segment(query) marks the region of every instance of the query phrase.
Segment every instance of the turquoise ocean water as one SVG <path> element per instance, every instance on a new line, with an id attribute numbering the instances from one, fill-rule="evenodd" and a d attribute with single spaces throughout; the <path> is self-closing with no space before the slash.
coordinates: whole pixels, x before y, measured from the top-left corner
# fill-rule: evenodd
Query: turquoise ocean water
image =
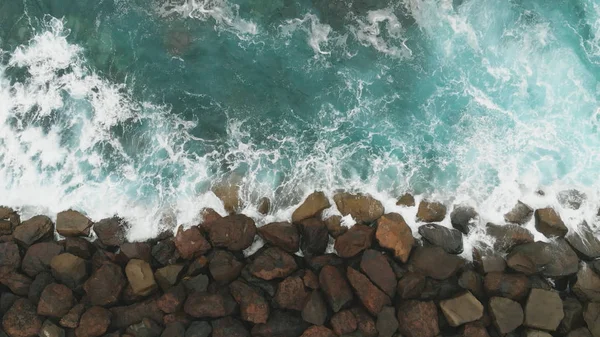
<path id="1" fill-rule="evenodd" d="M 182 222 L 193 221 L 201 208 L 215 202 L 209 189 L 221 179 L 238 182 L 249 213 L 263 195 L 274 199 L 273 218 L 316 188 L 331 191 L 341 188 L 369 192 L 390 200 L 406 191 L 452 201 L 473 203 L 490 212 L 501 214 L 519 198 L 528 199 L 540 188 L 550 196 L 561 189 L 578 188 L 588 194 L 589 216 L 598 205 L 600 162 L 600 3 L 593 0 L 391 0 L 358 1 L 302 0 L 0 0 L 0 203 L 51 213 L 74 207 L 97 219 L 117 213 L 131 220 L 138 238 L 155 233 L 157 221 L 166 209 L 178 214 Z"/>

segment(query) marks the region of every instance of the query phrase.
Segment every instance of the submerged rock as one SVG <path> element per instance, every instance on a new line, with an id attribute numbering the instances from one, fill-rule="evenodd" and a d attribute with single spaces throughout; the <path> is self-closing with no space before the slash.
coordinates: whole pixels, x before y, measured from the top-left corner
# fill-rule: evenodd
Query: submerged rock
<path id="1" fill-rule="evenodd" d="M 475 225 L 475 221 L 478 216 L 478 214 L 473 207 L 468 206 L 464 205 L 460 205 L 455 207 L 450 216 L 452 226 L 463 233 L 468 234 L 471 228 Z"/>
<path id="2" fill-rule="evenodd" d="M 260 214 L 267 215 L 271 209 L 271 201 L 269 198 L 265 197 L 264 197 L 259 200 L 259 205 L 257 209 Z"/>
<path id="3" fill-rule="evenodd" d="M 522 225 L 526 223 L 531 219 L 533 214 L 533 210 L 531 207 L 520 201 L 518 201 L 516 205 L 512 209 L 512 210 L 504 215 L 504 218 L 506 222 Z"/>
<path id="4" fill-rule="evenodd" d="M 334 200 L 338 209 L 343 216 L 350 215 L 358 223 L 368 224 L 375 221 L 384 214 L 384 208 L 382 203 L 369 195 L 363 194 L 353 194 L 345 192 L 341 192 L 334 195 Z"/>
<path id="5" fill-rule="evenodd" d="M 226 211 L 231 214 L 235 212 L 239 209 L 241 205 L 241 201 L 239 195 L 239 185 L 233 181 L 228 182 L 222 182 L 213 186 L 212 191 L 223 203 L 223 205 Z"/>
<path id="6" fill-rule="evenodd" d="M 576 210 L 580 208 L 582 203 L 587 199 L 587 196 L 583 193 L 577 190 L 571 189 L 572 190 L 567 190 L 559 192 L 556 198 L 563 207 L 567 207 L 571 209 Z"/>
<path id="7" fill-rule="evenodd" d="M 403 195 L 397 200 L 396 205 L 401 206 L 410 207 L 414 207 L 415 205 L 415 200 L 413 195 L 409 193 L 407 193 Z"/>

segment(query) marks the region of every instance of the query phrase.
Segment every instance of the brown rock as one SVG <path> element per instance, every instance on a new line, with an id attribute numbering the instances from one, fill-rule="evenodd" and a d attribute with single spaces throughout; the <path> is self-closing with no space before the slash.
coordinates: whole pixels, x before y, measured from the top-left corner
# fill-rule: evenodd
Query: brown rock
<path id="1" fill-rule="evenodd" d="M 135 323 L 139 322 L 144 318 L 150 318 L 156 321 L 163 321 L 163 314 L 157 305 L 157 300 L 148 300 L 146 301 L 137 303 L 127 306 L 114 307 L 109 310 L 112 312 L 111 329 L 123 329 Z"/>
<path id="2" fill-rule="evenodd" d="M 164 266 L 176 263 L 180 256 L 175 244 L 172 239 L 166 239 L 160 241 L 153 246 L 151 250 L 151 254 L 154 258 L 159 264 Z"/>
<path id="3" fill-rule="evenodd" d="M 89 218 L 79 212 L 72 210 L 67 210 L 57 214 L 56 229 L 58 233 L 64 236 L 88 236 L 90 232 L 90 229 L 93 224 Z"/>
<path id="4" fill-rule="evenodd" d="M 525 309 L 525 318 L 524 325 L 531 328 L 551 331 L 555 331 L 564 317 L 563 306 L 562 301 L 557 292 L 538 289 L 532 289 L 527 301 Z"/>
<path id="5" fill-rule="evenodd" d="M 33 217 L 30 219 L 25 221 L 15 228 L 13 232 L 13 238 L 17 243 L 26 248 L 32 244 L 42 239 L 52 236 L 54 225 L 48 216 L 39 215 Z"/>
<path id="6" fill-rule="evenodd" d="M 318 289 L 319 287 L 319 282 L 318 278 L 313 271 L 309 270 L 305 270 L 303 277 L 303 280 L 304 284 L 307 288 L 314 289 Z"/>
<path id="7" fill-rule="evenodd" d="M 273 247 L 272 248 L 268 248 L 258 254 L 258 255 L 251 263 L 249 267 L 251 274 L 265 280 L 271 280 L 277 278 L 285 278 L 298 268 L 294 258 L 279 248 Z"/>
<path id="8" fill-rule="evenodd" d="M 336 238 L 343 234 L 347 232 L 348 228 L 342 225 L 341 222 L 342 217 L 338 215 L 334 215 L 324 220 L 324 222 L 327 228 L 329 233 L 332 237 Z"/>
<path id="9" fill-rule="evenodd" d="M 292 222 L 295 223 L 302 221 L 302 220 L 315 217 L 319 214 L 325 209 L 331 206 L 328 199 L 323 192 L 314 192 L 308 196 L 300 206 L 293 212 L 292 217 Z"/>
<path id="10" fill-rule="evenodd" d="M 476 297 L 481 300 L 484 296 L 483 279 L 480 274 L 479 274 L 473 270 L 466 270 L 462 272 L 458 280 L 458 285 L 464 289 L 468 290 Z"/>
<path id="11" fill-rule="evenodd" d="M 275 303 L 281 308 L 293 310 L 302 311 L 305 303 L 305 301 L 309 294 L 304 287 L 304 284 L 301 278 L 297 276 L 290 276 L 282 281 L 278 286 L 277 291 L 274 298 Z"/>
<path id="12" fill-rule="evenodd" d="M 479 319 L 483 316 L 484 308 L 482 304 L 469 292 L 467 292 L 451 299 L 440 301 L 440 307 L 449 324 L 454 327 L 462 325 L 466 323 L 475 321 Z"/>
<path id="13" fill-rule="evenodd" d="M 327 306 L 320 292 L 315 290 L 308 297 L 304 306 L 302 310 L 302 318 L 307 322 L 316 325 L 322 325 L 325 323 L 327 316 Z"/>
<path id="14" fill-rule="evenodd" d="M 203 231 L 204 231 L 206 226 L 211 225 L 209 224 L 216 220 L 222 218 L 222 216 L 213 209 L 211 208 L 206 208 L 201 211 L 201 212 L 200 216 L 202 220 L 202 221 L 199 227 Z"/>
<path id="15" fill-rule="evenodd" d="M 362 336 L 369 337 L 376 337 L 378 334 L 376 327 L 376 324 L 372 317 L 361 307 L 356 306 L 350 309 L 356 318 L 358 327 L 358 331 Z"/>
<path id="16" fill-rule="evenodd" d="M 2 319 L 2 326 L 5 332 L 11 337 L 30 337 L 37 336 L 42 326 L 42 319 L 37 315 L 35 306 L 25 299 L 17 299 L 8 311 L 4 315 Z"/>
<path id="17" fill-rule="evenodd" d="M 312 257 L 306 259 L 308 264 L 310 268 L 316 272 L 319 272 L 323 267 L 328 265 L 335 266 L 342 266 L 345 264 L 344 260 L 335 254 L 329 253 L 331 254 L 325 254 L 320 256 Z"/>
<path id="18" fill-rule="evenodd" d="M 147 262 L 151 262 L 152 256 L 152 248 L 149 243 L 143 242 L 136 242 L 134 243 L 125 243 L 120 246 L 120 255 L 123 255 L 125 264 L 131 259 L 138 259 L 143 260 Z M 175 248 L 174 245 L 173 243 L 173 248 Z M 162 263 L 161 261 L 158 262 Z"/>
<path id="19" fill-rule="evenodd" d="M 503 297 L 491 297 L 489 304 L 489 310 L 495 326 L 502 335 L 506 334 L 513 331 L 523 323 L 524 317 L 523 311 L 519 303 Z"/>
<path id="20" fill-rule="evenodd" d="M 234 215 L 230 215 L 213 221 L 205 227 L 206 229 L 213 247 L 221 247 L 233 251 L 240 251 L 249 247 L 252 243 L 256 234 L 256 227 L 254 221 L 250 218 L 241 214 Z"/>
<path id="21" fill-rule="evenodd" d="M 59 322 L 60 325 L 66 328 L 74 329 L 78 327 L 79 325 L 79 321 L 81 316 L 85 310 L 85 305 L 83 304 L 77 304 L 71 308 L 68 313 L 61 318 Z"/>
<path id="22" fill-rule="evenodd" d="M 369 248 L 372 244 L 375 231 L 374 228 L 364 225 L 356 224 L 344 234 L 338 237 L 334 244 L 338 255 L 344 258 L 349 258 L 357 255 L 364 250 Z"/>
<path id="23" fill-rule="evenodd" d="M 177 265 L 170 265 L 159 269 L 154 273 L 154 277 L 161 289 L 165 292 L 175 285 L 179 280 L 180 276 L 182 273 L 184 266 L 176 264 Z"/>
<path id="24" fill-rule="evenodd" d="M 101 307 L 97 306 L 93 306 L 85 311 L 81 317 L 79 325 L 75 330 L 76 337 L 98 337 L 103 335 L 107 330 L 111 322 L 111 312 Z"/>
<path id="25" fill-rule="evenodd" d="M 426 284 L 426 280 L 425 276 L 419 273 L 410 272 L 400 279 L 397 285 L 397 293 L 401 299 L 418 299 L 425 288 Z"/>
<path id="26" fill-rule="evenodd" d="M 249 337 L 250 334 L 241 322 L 231 317 L 226 317 L 212 321 L 212 337 Z"/>
<path id="27" fill-rule="evenodd" d="M 596 274 L 586 263 L 582 263 L 580 268 L 577 274 L 577 280 L 574 284 L 572 289 L 576 296 L 582 301 L 587 302 L 587 301 L 600 302 L 600 275 Z"/>
<path id="28" fill-rule="evenodd" d="M 298 231 L 295 226 L 287 222 L 275 222 L 263 226 L 258 229 L 259 234 L 265 241 L 290 253 L 294 253 L 298 251 L 300 242 L 300 239 Z"/>
<path id="29" fill-rule="evenodd" d="M 233 297 L 240 306 L 240 310 L 241 318 L 245 321 L 253 323 L 253 324 L 266 323 L 269 316 L 270 310 L 269 305 L 263 296 L 257 291 L 242 281 L 236 280 L 229 285 L 230 292 Z"/>
<path id="30" fill-rule="evenodd" d="M 353 297 L 350 287 L 345 279 L 338 269 L 332 266 L 326 266 L 321 269 L 319 277 L 319 282 L 327 300 L 330 306 L 334 312 L 337 312 L 352 301 Z"/>
<path id="31" fill-rule="evenodd" d="M 216 318 L 231 315 L 234 311 L 236 307 L 236 302 L 231 298 L 229 294 L 221 293 L 211 294 L 207 293 L 193 292 L 187 299 L 184 305 L 184 311 L 189 315 L 196 318 Z"/>
<path id="32" fill-rule="evenodd" d="M 438 280 L 444 280 L 455 274 L 464 263 L 464 260 L 455 255 L 449 254 L 440 247 L 417 247 L 411 259 L 411 264 L 425 275 Z"/>
<path id="33" fill-rule="evenodd" d="M 357 328 L 357 323 L 356 318 L 353 313 L 349 310 L 343 310 L 333 315 L 331 321 L 331 325 L 334 331 L 338 336 L 348 334 L 356 330 Z"/>
<path id="34" fill-rule="evenodd" d="M 226 251 L 220 250 L 216 250 L 210 260 L 209 269 L 211 274 L 215 280 L 215 281 L 223 283 L 228 283 L 234 280 L 239 276 L 244 265 L 240 262 L 230 253 Z"/>
<path id="35" fill-rule="evenodd" d="M 163 332 L 160 336 L 161 337 L 180 337 L 185 335 L 185 330 L 186 332 L 185 326 L 183 323 L 179 322 L 175 322 L 168 324 L 165 326 L 165 330 Z"/>
<path id="36" fill-rule="evenodd" d="M 438 316 L 436 305 L 432 302 L 423 302 L 410 300 L 408 301 L 402 302 L 398 308 L 397 316 L 399 325 L 399 330 L 405 337 L 433 337 L 439 335 Z"/>
<path id="37" fill-rule="evenodd" d="M 39 273 L 45 271 L 50 271 L 50 264 L 52 259 L 63 251 L 63 247 L 54 242 L 42 242 L 30 246 L 23 260 L 22 270 L 28 275 L 32 277 L 36 276 Z"/>
<path id="38" fill-rule="evenodd" d="M 229 214 L 233 213 L 237 211 L 241 205 L 241 201 L 239 195 L 239 185 L 234 181 L 225 181 L 218 184 L 212 188 L 212 192 L 222 201 L 225 209 Z"/>
<path id="39" fill-rule="evenodd" d="M 41 294 L 40 302 L 38 303 L 37 310 L 38 315 L 60 318 L 67 314 L 72 307 L 76 304 L 76 301 L 71 290 L 64 285 L 54 283 L 47 286 Z"/>
<path id="40" fill-rule="evenodd" d="M 415 200 L 412 194 L 408 193 L 407 193 L 403 195 L 397 200 L 396 205 L 401 206 L 410 207 L 414 207 L 415 205 Z"/>
<path id="41" fill-rule="evenodd" d="M 127 226 L 123 219 L 117 217 L 113 217 L 100 220 L 99 222 L 95 223 L 93 229 L 101 243 L 106 246 L 113 247 L 121 246 L 125 242 L 126 226 Z"/>
<path id="42" fill-rule="evenodd" d="M 489 222 L 486 226 L 486 233 L 495 239 L 494 248 L 497 251 L 506 251 L 517 245 L 534 242 L 534 238 L 530 231 L 525 228 L 518 225 L 511 224 L 501 225 L 496 225 Z"/>
<path id="43" fill-rule="evenodd" d="M 12 242 L 7 242 L 5 243 L 0 243 L 0 267 L 8 267 L 15 270 L 21 268 L 21 259 L 18 246 Z"/>
<path id="44" fill-rule="evenodd" d="M 475 226 L 474 222 L 478 215 L 474 208 L 466 205 L 459 205 L 454 208 L 450 215 L 451 223 L 453 227 L 466 235 L 470 232 L 471 228 Z"/>
<path id="45" fill-rule="evenodd" d="M 0 267 L 0 284 L 2 284 L 9 288 L 11 292 L 17 295 L 22 296 L 27 296 L 29 292 L 30 287 L 32 283 L 31 279 L 15 271 L 10 267 Z"/>
<path id="46" fill-rule="evenodd" d="M 365 307 L 372 315 L 376 316 L 385 305 L 390 305 L 391 303 L 390 298 L 369 281 L 367 277 L 361 273 L 350 267 L 347 267 L 347 276 L 351 285 Z"/>
<path id="47" fill-rule="evenodd" d="M 600 234 L 593 231 L 587 223 L 588 222 L 584 221 L 577 226 L 577 232 L 573 232 L 566 236 L 567 241 L 579 255 L 588 260 L 592 260 L 600 257 Z"/>
<path id="48" fill-rule="evenodd" d="M 174 242 L 178 250 L 181 257 L 189 260 L 204 254 L 210 250 L 211 246 L 207 240 L 203 236 L 200 231 L 197 227 L 192 227 L 186 230 L 181 227 L 180 226 L 175 237 Z"/>
<path id="49" fill-rule="evenodd" d="M 415 241 L 410 228 L 408 226 L 401 215 L 396 213 L 389 213 L 379 218 L 377 222 L 376 239 L 382 247 L 392 250 L 396 259 L 404 263 L 408 261 L 409 256 Z"/>
<path id="50" fill-rule="evenodd" d="M 512 249 L 507 258 L 507 264 L 510 268 L 528 275 L 539 274 L 548 277 L 559 277 L 574 274 L 578 271 L 579 264 L 579 260 L 576 254 L 569 246 L 564 239 L 558 239 L 551 243 L 539 242 L 530 243 L 517 246 Z"/>
<path id="51" fill-rule="evenodd" d="M 85 260 L 82 259 L 70 253 L 64 253 L 53 257 L 50 264 L 52 273 L 55 279 L 66 285 L 72 289 L 76 288 L 84 282 L 87 277 L 87 269 Z"/>
<path id="52" fill-rule="evenodd" d="M 497 296 L 509 298 L 516 301 L 519 301 L 525 298 L 529 292 L 530 287 L 531 287 L 529 279 L 523 274 L 507 274 L 499 272 L 493 272 L 486 275 L 484 281 L 484 287 L 486 292 L 489 297 Z"/>
<path id="53" fill-rule="evenodd" d="M 325 327 L 321 326 L 316 326 L 316 325 L 310 327 L 304 331 L 302 335 L 299 337 L 336 337 L 336 335 L 329 329 Z"/>
<path id="54" fill-rule="evenodd" d="M 506 222 L 522 225 L 528 222 L 531 218 L 533 214 L 533 209 L 527 205 L 520 201 L 514 206 L 512 210 L 504 215 L 504 218 Z"/>
<path id="55" fill-rule="evenodd" d="M 38 274 L 29 287 L 29 291 L 27 297 L 32 303 L 38 303 L 40 299 L 42 293 L 46 286 L 50 284 L 56 282 L 52 276 L 49 272 L 43 272 Z"/>
<path id="56" fill-rule="evenodd" d="M 361 270 L 368 276 L 370 280 L 382 290 L 392 299 L 395 295 L 397 282 L 393 271 L 385 256 L 376 250 L 368 249 L 363 254 L 360 265 Z"/>
<path id="57" fill-rule="evenodd" d="M 302 234 L 301 247 L 304 256 L 310 257 L 323 254 L 327 247 L 329 240 L 328 231 L 325 225 L 321 220 L 314 218 L 310 218 L 300 221 L 299 227 Z"/>
<path id="58" fill-rule="evenodd" d="M 580 328 L 572 331 L 565 336 L 569 337 L 593 337 L 589 330 L 586 328 Z"/>
<path id="59" fill-rule="evenodd" d="M 587 326 L 593 337 L 600 337 L 600 303 L 596 302 L 591 302 L 586 305 L 584 312 L 584 319 L 587 325 Z"/>
<path id="60" fill-rule="evenodd" d="M 378 315 L 376 325 L 377 330 L 379 333 L 379 337 L 392 337 L 396 332 L 398 328 L 398 323 L 395 312 L 394 308 L 390 307 L 384 307 Z"/>
<path id="61" fill-rule="evenodd" d="M 94 248 L 90 242 L 84 238 L 80 237 L 67 237 L 64 241 L 65 251 L 72 254 L 80 257 L 84 259 L 91 259 Z"/>
<path id="62" fill-rule="evenodd" d="M 260 214 L 267 215 L 269 212 L 271 208 L 271 202 L 269 198 L 265 197 L 264 197 L 259 200 L 259 205 L 257 209 Z"/>
<path id="63" fill-rule="evenodd" d="M 426 242 L 432 245 L 441 247 L 447 252 L 451 254 L 460 254 L 463 250 L 463 241 L 461 232 L 455 229 L 451 229 L 437 224 L 426 224 L 419 227 L 418 232 Z"/>
<path id="64" fill-rule="evenodd" d="M 489 333 L 488 335 L 486 328 L 481 324 L 476 322 L 474 323 L 469 323 L 465 325 L 463 331 L 462 336 L 465 337 L 489 337 Z"/>
<path id="65" fill-rule="evenodd" d="M 91 304 L 99 306 L 108 306 L 116 304 L 119 300 L 122 292 L 126 284 L 126 280 L 121 269 L 118 265 L 108 262 L 107 262 L 94 272 L 90 278 L 85 283 L 83 287 L 86 292 Z"/>
<path id="66" fill-rule="evenodd" d="M 309 325 L 301 319 L 298 315 L 289 312 L 275 311 L 271 313 L 267 324 L 256 324 L 252 330 L 252 336 L 257 337 L 298 336 L 300 336 Z"/>
<path id="67" fill-rule="evenodd" d="M 535 212 L 535 226 L 538 231 L 543 234 L 547 237 L 551 237 L 555 236 L 559 237 L 563 237 L 567 234 L 568 230 L 561 218 L 559 214 L 552 208 L 546 208 L 542 209 L 537 209 Z"/>
<path id="68" fill-rule="evenodd" d="M 164 293 L 157 301 L 157 305 L 159 309 L 165 313 L 169 314 L 174 313 L 180 310 L 186 298 L 186 294 L 185 287 L 181 284 L 171 287 L 171 288 Z"/>
<path id="69" fill-rule="evenodd" d="M 563 300 L 563 311 L 565 316 L 561 322 L 557 331 L 560 334 L 565 335 L 569 332 L 575 330 L 576 328 L 584 326 L 585 323 L 583 317 L 583 306 L 576 298 L 568 297 Z"/>
<path id="70" fill-rule="evenodd" d="M 334 195 L 334 200 L 340 213 L 345 216 L 350 214 L 357 223 L 369 224 L 375 221 L 384 214 L 384 208 L 382 203 L 369 195 L 361 194 L 352 194 L 345 192 L 341 192 Z"/>
<path id="71" fill-rule="evenodd" d="M 503 272 L 506 268 L 506 262 L 503 257 L 497 254 L 492 254 L 488 255 L 481 256 L 481 265 L 484 273 L 486 274 L 492 272 Z"/>
<path id="72" fill-rule="evenodd" d="M 146 296 L 155 291 L 157 287 L 152 270 L 150 266 L 147 262 L 141 260 L 135 259 L 131 259 L 127 265 L 125 269 L 125 273 L 135 295 L 140 296 Z"/>
<path id="73" fill-rule="evenodd" d="M 441 203 L 437 202 L 432 202 L 425 200 L 420 202 L 416 217 L 418 222 L 440 222 L 445 218 L 446 214 L 446 206 Z"/>
<path id="74" fill-rule="evenodd" d="M 56 325 L 51 321 L 48 318 L 43 324 L 39 333 L 40 336 L 47 337 L 64 337 L 65 335 L 65 331 L 61 328 Z"/>
<path id="75" fill-rule="evenodd" d="M 127 328 L 126 333 L 132 336 L 157 337 L 161 336 L 162 328 L 160 325 L 151 319 L 145 318 L 140 322 L 132 325 Z"/>

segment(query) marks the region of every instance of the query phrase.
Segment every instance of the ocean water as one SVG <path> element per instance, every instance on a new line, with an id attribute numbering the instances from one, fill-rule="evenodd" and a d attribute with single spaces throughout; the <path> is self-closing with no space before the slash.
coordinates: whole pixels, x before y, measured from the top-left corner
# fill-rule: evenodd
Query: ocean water
<path id="1" fill-rule="evenodd" d="M 316 188 L 332 193 L 338 189 L 368 192 L 383 200 L 387 211 L 403 212 L 415 229 L 414 211 L 395 207 L 394 199 L 408 190 L 423 198 L 475 205 L 481 214 L 480 222 L 502 222 L 502 215 L 520 199 L 536 207 L 555 206 L 573 230 L 584 219 L 594 224 L 600 200 L 600 4 L 593 0 L 377 0 L 371 1 L 275 0 L 0 0 L 0 203 L 20 208 L 26 214 L 59 212 L 70 207 L 83 211 L 95 220 L 117 214 L 131 222 L 131 239 L 143 239 L 157 234 L 162 214 L 174 213 L 181 224 L 197 223 L 200 210 L 206 206 L 225 212 L 210 189 L 224 180 L 239 184 L 245 212 L 263 222 L 289 218 L 292 208 Z M 556 197 L 561 190 L 576 188 L 588 196 L 581 209 L 575 212 L 559 204 Z M 273 200 L 273 209 L 267 217 L 257 216 L 257 200 L 266 196 Z"/>

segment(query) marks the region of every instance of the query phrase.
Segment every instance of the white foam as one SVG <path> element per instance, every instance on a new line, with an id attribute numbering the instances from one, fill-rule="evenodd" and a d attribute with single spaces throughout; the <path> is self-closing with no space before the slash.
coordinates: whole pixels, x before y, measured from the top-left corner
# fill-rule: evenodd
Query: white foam
<path id="1" fill-rule="evenodd" d="M 364 21 L 360 19 L 356 19 L 357 25 L 351 29 L 357 40 L 363 45 L 372 47 L 378 51 L 387 55 L 398 58 L 410 58 L 412 55 L 412 50 L 406 44 L 405 32 L 401 24 L 391 8 L 385 9 L 369 11 Z"/>

